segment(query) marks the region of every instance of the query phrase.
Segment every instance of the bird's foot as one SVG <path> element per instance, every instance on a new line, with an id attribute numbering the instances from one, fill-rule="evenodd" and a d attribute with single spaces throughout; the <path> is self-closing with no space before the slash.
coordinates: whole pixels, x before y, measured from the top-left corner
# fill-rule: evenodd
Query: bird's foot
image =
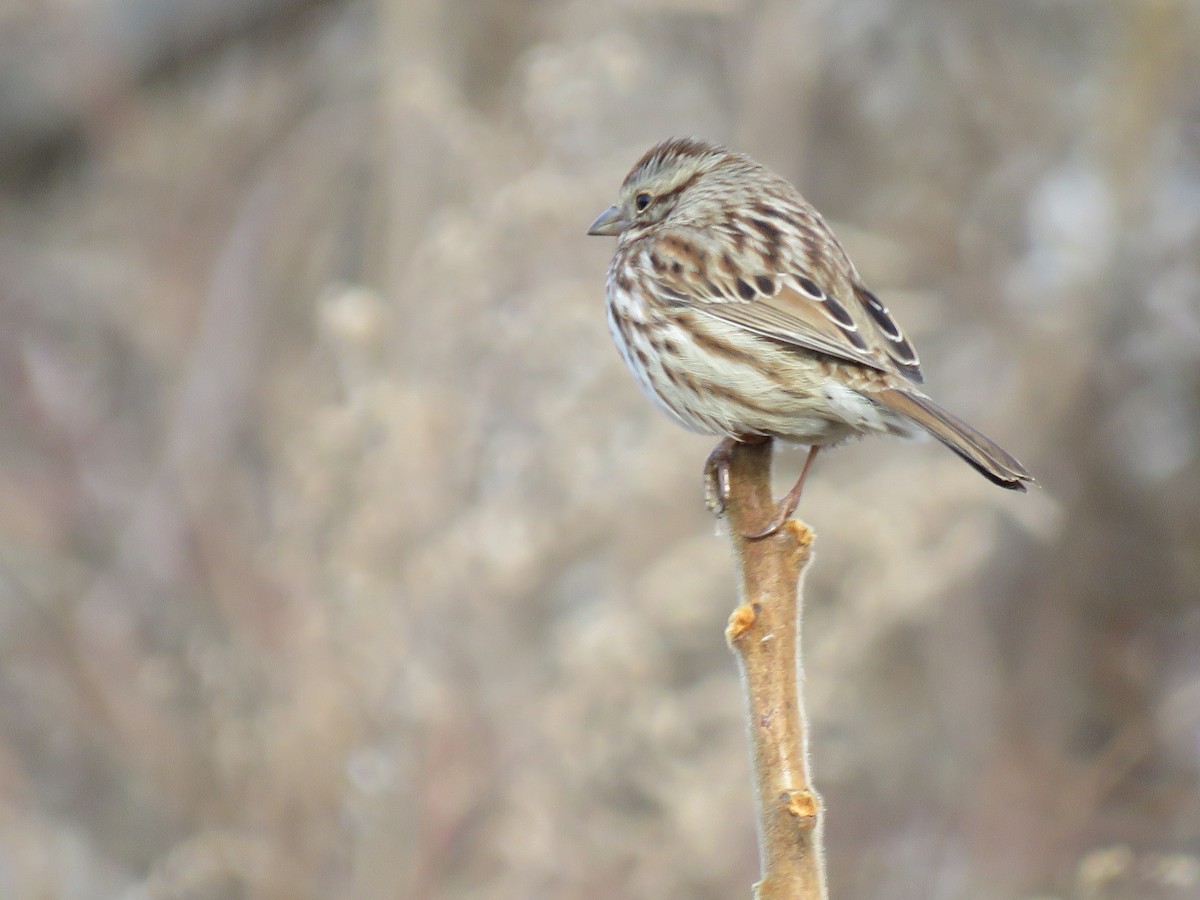
<path id="1" fill-rule="evenodd" d="M 723 517 L 730 494 L 729 470 L 732 459 L 732 451 L 737 442 L 734 438 L 726 437 L 717 444 L 707 457 L 704 468 L 705 492 L 706 507 L 718 518 Z"/>
<path id="2" fill-rule="evenodd" d="M 742 536 L 748 540 L 757 541 L 774 535 L 782 528 L 797 508 L 808 473 L 820 447 L 814 445 L 810 448 L 803 467 L 795 484 L 780 502 L 774 515 L 767 525 L 761 530 L 754 532 L 743 532 Z"/>

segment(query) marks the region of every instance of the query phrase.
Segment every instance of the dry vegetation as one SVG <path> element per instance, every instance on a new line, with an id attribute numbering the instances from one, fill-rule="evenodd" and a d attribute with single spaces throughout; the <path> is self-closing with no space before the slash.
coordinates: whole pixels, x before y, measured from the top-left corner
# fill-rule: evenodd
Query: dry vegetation
<path id="1" fill-rule="evenodd" d="M 923 348 L 931 393 L 1015 451 L 1044 487 L 1023 498 L 997 491 L 935 445 L 876 441 L 822 455 L 801 510 L 821 537 L 807 584 L 806 687 L 834 898 L 1174 900 L 1200 895 L 1200 12 L 1189 0 L 952 3 L 945 0 L 678 0 L 634 3 L 396 0 L 51 0 L 0 7 L 0 896 L 16 898 L 724 898 L 745 896 L 757 865 L 737 674 L 721 635 L 734 595 L 730 560 L 703 507 L 699 472 L 710 442 L 679 432 L 639 396 L 606 335 L 601 283 L 611 246 L 582 233 L 641 149 L 669 133 L 696 133 L 733 143 L 792 177 L 834 222 L 862 270 Z M 781 485 L 800 459 L 783 457 Z"/>

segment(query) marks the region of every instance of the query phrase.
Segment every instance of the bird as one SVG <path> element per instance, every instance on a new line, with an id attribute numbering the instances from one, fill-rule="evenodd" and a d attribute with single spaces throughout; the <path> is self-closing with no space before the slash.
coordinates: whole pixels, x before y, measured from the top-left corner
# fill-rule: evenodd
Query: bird
<path id="1" fill-rule="evenodd" d="M 801 474 L 765 527 L 745 537 L 759 539 L 775 534 L 794 512 L 818 451 L 860 435 L 929 433 L 994 484 L 1019 492 L 1035 481 L 1027 469 L 999 445 L 925 395 L 919 355 L 887 306 L 868 288 L 826 221 L 789 181 L 741 153 L 698 138 L 670 138 L 651 147 L 626 175 L 615 203 L 594 219 L 586 234 L 618 238 L 606 280 L 607 323 L 622 358 L 644 393 L 669 417 L 690 431 L 721 437 L 705 464 L 710 506 L 720 515 L 728 498 L 728 467 L 734 445 L 775 439 L 809 446 Z"/>

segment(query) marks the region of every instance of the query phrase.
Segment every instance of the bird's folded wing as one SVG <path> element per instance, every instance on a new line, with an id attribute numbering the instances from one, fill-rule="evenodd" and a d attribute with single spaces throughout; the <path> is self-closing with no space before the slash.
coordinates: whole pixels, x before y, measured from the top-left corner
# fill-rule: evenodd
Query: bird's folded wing
<path id="1" fill-rule="evenodd" d="M 772 298 L 764 298 L 751 303 L 739 301 L 702 302 L 694 306 L 700 312 L 746 329 L 762 336 L 794 347 L 815 351 L 846 361 L 885 371 L 887 367 L 878 356 L 865 347 L 859 347 L 848 338 L 845 331 L 815 310 L 804 308 L 779 308 Z"/>
<path id="2" fill-rule="evenodd" d="M 703 247 L 704 239 L 680 231 L 660 236 L 649 255 L 656 277 L 650 282 L 666 306 L 682 305 L 779 342 L 920 382 L 922 378 L 915 352 L 880 301 L 848 277 L 799 271 L 771 272 L 747 254 L 739 259 Z"/>
<path id="3" fill-rule="evenodd" d="M 731 287 L 722 284 L 720 279 L 710 279 L 703 287 L 717 290 L 694 291 L 692 285 L 674 284 L 669 292 L 671 297 L 697 311 L 786 345 L 818 352 L 832 357 L 883 371 L 890 371 L 887 361 L 867 345 L 843 307 L 833 298 L 818 302 L 784 284 L 772 296 L 757 292 L 748 300 Z"/>

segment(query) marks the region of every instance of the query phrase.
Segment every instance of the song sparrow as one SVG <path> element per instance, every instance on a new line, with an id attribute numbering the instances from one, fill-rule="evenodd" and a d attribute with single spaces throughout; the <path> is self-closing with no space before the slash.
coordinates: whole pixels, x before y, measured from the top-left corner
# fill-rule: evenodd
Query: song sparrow
<path id="1" fill-rule="evenodd" d="M 726 464 L 734 442 L 777 438 L 810 445 L 802 473 L 770 524 L 751 538 L 774 534 L 793 512 L 817 450 L 852 436 L 873 433 L 909 434 L 918 427 L 929 432 L 995 484 L 1020 491 L 1034 479 L 1018 461 L 984 435 L 940 407 L 914 386 L 924 381 L 917 354 L 887 308 L 865 285 L 828 225 L 790 183 L 743 155 L 697 139 L 670 139 L 650 149 L 625 177 L 617 203 L 592 222 L 587 234 L 619 237 L 607 278 L 607 305 L 610 328 L 623 358 L 645 393 L 678 423 L 691 430 L 725 437 L 710 456 L 705 473 L 718 484 L 715 504 L 721 512 L 727 489 Z"/>

